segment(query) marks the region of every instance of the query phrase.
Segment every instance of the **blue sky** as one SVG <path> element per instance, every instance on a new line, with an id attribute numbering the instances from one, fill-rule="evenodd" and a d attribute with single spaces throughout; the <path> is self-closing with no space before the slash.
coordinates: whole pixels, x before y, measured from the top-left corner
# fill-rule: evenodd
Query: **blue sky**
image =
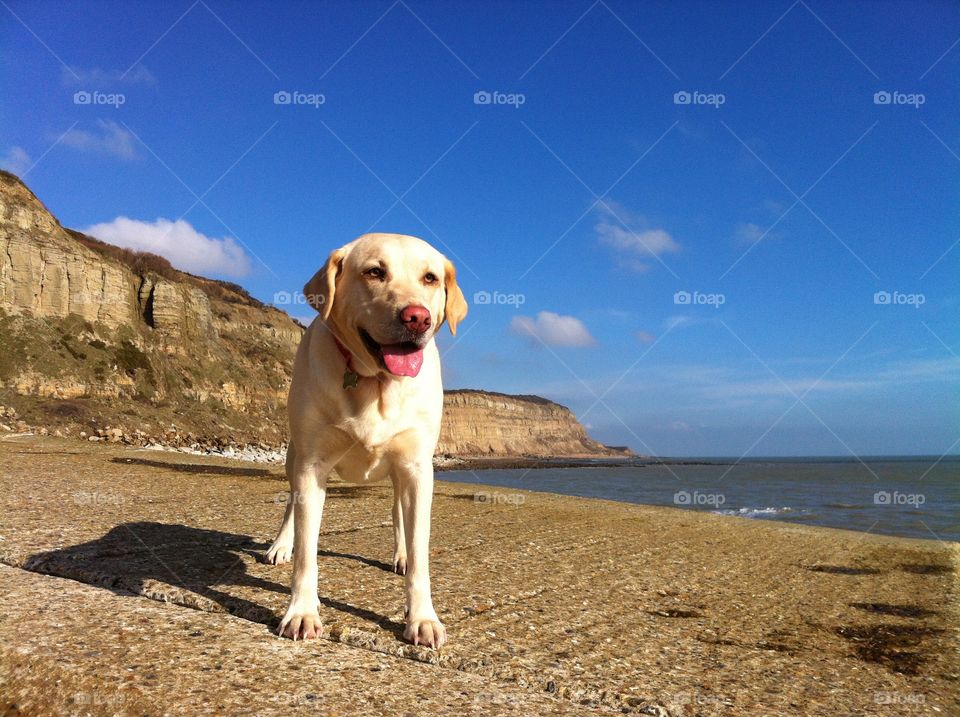
<path id="1" fill-rule="evenodd" d="M 960 184 L 960 6 L 949 3 L 758 2 L 754 3 L 495 2 L 241 3 L 65 3 L 5 1 L 1 9 L 0 156 L 68 227 L 88 228 L 106 239 L 164 253 L 185 269 L 238 281 L 266 302 L 299 289 L 331 250 L 367 230 L 412 233 L 430 241 L 455 261 L 472 309 L 457 338 L 442 336 L 447 386 L 542 394 L 571 407 L 600 440 L 662 455 L 846 455 L 958 452 L 960 435 L 960 224 L 957 213 Z M 290 314 L 308 318 L 310 309 L 292 304 Z"/>

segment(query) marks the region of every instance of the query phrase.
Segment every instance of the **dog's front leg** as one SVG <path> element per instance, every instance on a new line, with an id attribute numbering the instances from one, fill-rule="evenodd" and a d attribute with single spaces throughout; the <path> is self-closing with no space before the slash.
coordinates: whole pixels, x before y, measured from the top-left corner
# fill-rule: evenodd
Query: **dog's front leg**
<path id="1" fill-rule="evenodd" d="M 394 533 L 394 541 L 393 568 L 394 572 L 400 575 L 405 575 L 407 570 L 407 549 L 404 531 L 403 516 L 403 510 L 401 500 L 401 492 L 398 478 L 394 475 L 393 480 L 394 492 L 392 514 L 392 518 Z"/>
<path id="2" fill-rule="evenodd" d="M 297 477 L 296 472 L 296 450 L 292 440 L 288 446 L 285 464 L 285 470 L 291 493 L 288 497 L 281 527 L 275 539 L 269 548 L 264 558 L 265 562 L 272 564 L 282 564 L 288 562 L 292 556 L 294 535 L 294 503 L 292 499 L 293 492 L 296 488 Z"/>
<path id="3" fill-rule="evenodd" d="M 278 631 L 279 635 L 295 639 L 307 639 L 321 637 L 321 624 L 319 613 L 317 553 L 319 533 L 325 497 L 327 474 L 332 466 L 312 461 L 302 462 L 298 460 L 295 469 L 290 498 L 294 507 L 294 537 L 292 590 L 290 603 Z"/>
<path id="4" fill-rule="evenodd" d="M 435 611 L 432 602 L 429 568 L 429 549 L 433 480 L 432 461 L 428 458 L 404 466 L 398 471 L 396 487 L 398 493 L 407 557 L 405 581 L 406 601 L 406 613 L 404 638 L 412 643 L 438 647 L 446 642 L 446 632 Z"/>

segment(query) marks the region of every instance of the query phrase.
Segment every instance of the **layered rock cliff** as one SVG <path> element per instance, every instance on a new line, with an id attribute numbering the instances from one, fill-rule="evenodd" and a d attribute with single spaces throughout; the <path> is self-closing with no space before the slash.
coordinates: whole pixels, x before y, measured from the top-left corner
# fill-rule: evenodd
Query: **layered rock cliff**
<path id="1" fill-rule="evenodd" d="M 606 454 L 613 451 L 590 437 L 568 408 L 536 396 L 522 396 L 472 390 L 457 390 L 445 392 L 444 416 L 437 453 L 459 456 L 500 456 L 504 455 L 565 456 Z"/>
<path id="2" fill-rule="evenodd" d="M 117 424 L 162 432 L 173 426 L 187 434 L 220 434 L 238 440 L 282 441 L 285 431 L 284 409 L 293 356 L 303 329 L 286 314 L 253 299 L 241 287 L 177 271 L 162 257 L 120 249 L 63 227 L 16 176 L 0 171 L 0 357 L 0 385 L 17 396 L 34 398 L 32 403 L 9 398 L 25 418 L 42 423 Z"/>
<path id="3" fill-rule="evenodd" d="M 16 408 L 17 416 L 32 425 L 60 426 L 65 432 L 128 436 L 128 431 L 183 442 L 208 441 L 278 444 L 286 439 L 285 403 L 295 350 L 304 329 L 285 313 L 255 300 L 239 286 L 178 272 L 162 257 L 120 249 L 64 227 L 16 176 L 0 170 L 0 403 Z M 568 409 L 541 398 L 470 391 L 448 392 L 439 453 L 461 456 L 548 456 L 608 454 L 610 450 L 590 438 Z"/>

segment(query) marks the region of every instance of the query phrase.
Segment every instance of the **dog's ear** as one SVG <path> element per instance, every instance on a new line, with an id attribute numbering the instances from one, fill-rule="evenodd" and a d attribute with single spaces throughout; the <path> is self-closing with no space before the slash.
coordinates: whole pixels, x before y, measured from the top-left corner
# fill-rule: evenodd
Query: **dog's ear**
<path id="1" fill-rule="evenodd" d="M 348 252 L 347 247 L 341 247 L 330 254 L 325 264 L 310 280 L 303 289 L 307 302 L 321 314 L 324 320 L 328 319 L 331 313 L 335 296 L 337 280 L 342 271 L 344 259 Z"/>
<path id="2" fill-rule="evenodd" d="M 449 325 L 451 334 L 456 335 L 457 325 L 467 316 L 468 306 L 465 297 L 456 280 L 456 270 L 454 266 L 448 259 L 444 259 L 444 281 L 446 297 L 445 303 L 444 316 Z"/>

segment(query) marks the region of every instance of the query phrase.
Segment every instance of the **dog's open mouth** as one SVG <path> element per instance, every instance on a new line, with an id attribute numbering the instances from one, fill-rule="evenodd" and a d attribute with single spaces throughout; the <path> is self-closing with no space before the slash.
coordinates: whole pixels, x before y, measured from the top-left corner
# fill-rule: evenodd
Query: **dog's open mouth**
<path id="1" fill-rule="evenodd" d="M 414 377 L 418 375 L 423 362 L 423 349 L 412 341 L 389 344 L 379 344 L 364 330 L 360 328 L 359 333 L 365 345 L 372 355 L 377 357 L 382 366 L 393 375 Z"/>

